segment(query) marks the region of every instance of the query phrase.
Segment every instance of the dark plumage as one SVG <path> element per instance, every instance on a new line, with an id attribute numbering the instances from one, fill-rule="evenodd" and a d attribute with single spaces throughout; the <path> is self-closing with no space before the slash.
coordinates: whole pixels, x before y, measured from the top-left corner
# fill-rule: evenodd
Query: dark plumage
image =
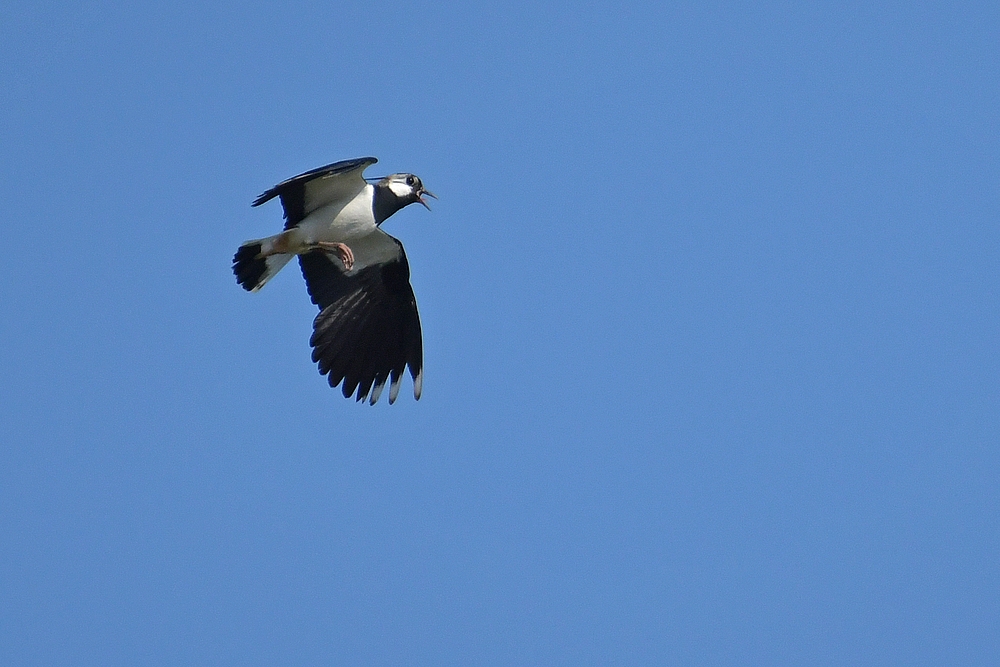
<path id="1" fill-rule="evenodd" d="M 409 282 L 409 269 L 402 245 L 396 242 L 399 252 L 398 260 L 367 267 L 350 277 L 339 271 L 325 254 L 315 253 L 299 256 L 299 262 L 312 300 L 321 310 L 313 322 L 314 331 L 309 343 L 313 347 L 312 360 L 317 363 L 321 374 L 327 375 L 332 388 L 343 382 L 342 394 L 349 398 L 357 389 L 356 400 L 361 401 L 369 397 L 369 391 L 374 387 L 371 402 L 376 403 L 387 379 L 391 383 L 389 401 L 394 403 L 400 377 L 407 365 L 415 384 L 415 395 L 419 399 L 422 367 L 422 339 L 416 300 Z"/>
<path id="2" fill-rule="evenodd" d="M 262 245 L 258 244 L 247 244 L 238 248 L 233 261 L 233 271 L 239 284 L 250 292 L 261 280 L 266 270 L 266 261 L 259 257 Z"/>

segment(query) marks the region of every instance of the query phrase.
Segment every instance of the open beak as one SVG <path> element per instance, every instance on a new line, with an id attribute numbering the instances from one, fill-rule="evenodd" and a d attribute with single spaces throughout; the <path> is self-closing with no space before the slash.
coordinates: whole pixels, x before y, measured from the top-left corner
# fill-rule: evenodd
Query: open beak
<path id="1" fill-rule="evenodd" d="M 436 195 L 429 191 L 425 190 L 421 190 L 418 194 L 418 200 L 427 210 L 431 210 L 427 202 L 423 199 L 423 195 L 426 195 L 435 199 L 437 199 Z"/>

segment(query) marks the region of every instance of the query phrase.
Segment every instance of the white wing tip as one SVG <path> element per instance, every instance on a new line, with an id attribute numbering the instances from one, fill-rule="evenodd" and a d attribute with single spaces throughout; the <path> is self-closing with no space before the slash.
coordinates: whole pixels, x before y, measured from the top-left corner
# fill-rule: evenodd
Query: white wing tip
<path id="1" fill-rule="evenodd" d="M 382 379 L 376 383 L 372 391 L 369 404 L 374 406 L 379 399 L 385 385 L 385 379 Z"/>
<path id="2" fill-rule="evenodd" d="M 389 396 L 389 403 L 390 405 L 394 403 L 398 395 L 400 384 L 401 377 L 394 374 L 391 381 Z"/>
<path id="3" fill-rule="evenodd" d="M 414 392 L 414 396 L 415 400 L 419 400 L 421 396 L 422 392 L 423 374 L 422 375 L 422 368 L 413 379 Z"/>
<path id="4" fill-rule="evenodd" d="M 402 374 L 396 375 L 394 372 L 391 377 L 388 400 L 390 405 L 394 403 L 398 395 L 401 386 Z M 423 376 L 422 370 L 413 375 L 414 397 L 416 400 L 420 399 L 422 392 Z M 385 381 L 383 380 L 381 384 L 375 386 L 372 401 L 372 405 L 380 394 L 383 388 Z"/>

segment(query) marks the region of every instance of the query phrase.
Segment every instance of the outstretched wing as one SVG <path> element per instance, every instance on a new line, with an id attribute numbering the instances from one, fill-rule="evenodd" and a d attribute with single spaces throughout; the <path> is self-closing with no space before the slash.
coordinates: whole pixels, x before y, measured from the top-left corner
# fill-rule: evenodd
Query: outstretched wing
<path id="1" fill-rule="evenodd" d="M 376 157 L 366 157 L 342 161 L 314 169 L 286 180 L 261 194 L 252 202 L 252 206 L 258 206 L 278 196 L 283 206 L 286 230 L 295 226 L 312 212 L 323 206 L 338 200 L 346 201 L 352 198 L 366 186 L 362 173 L 369 166 L 378 162 Z"/>
<path id="2" fill-rule="evenodd" d="M 416 301 L 410 284 L 408 263 L 401 242 L 380 230 L 374 230 L 370 235 L 351 244 L 356 263 L 350 272 L 345 272 L 341 263 L 322 251 L 298 256 L 312 301 L 322 309 L 314 321 L 314 329 L 310 342 L 313 349 L 312 358 L 318 365 L 320 373 L 327 376 L 331 388 L 343 382 L 342 393 L 346 398 L 356 392 L 356 401 L 369 399 L 372 406 L 377 402 L 386 383 L 390 381 L 389 402 L 393 404 L 399 391 L 401 376 L 408 365 L 413 380 L 415 398 L 419 400 L 422 388 L 422 337 Z"/>

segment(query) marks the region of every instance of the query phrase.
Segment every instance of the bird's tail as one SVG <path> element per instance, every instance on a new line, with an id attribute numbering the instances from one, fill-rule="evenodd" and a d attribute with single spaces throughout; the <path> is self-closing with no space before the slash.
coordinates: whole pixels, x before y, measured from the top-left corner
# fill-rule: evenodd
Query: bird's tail
<path id="1" fill-rule="evenodd" d="M 257 291 L 277 273 L 295 255 L 291 254 L 274 254 L 265 257 L 261 255 L 263 244 L 268 244 L 269 239 L 249 241 L 239 247 L 233 259 L 233 271 L 239 284 L 248 291 Z"/>

